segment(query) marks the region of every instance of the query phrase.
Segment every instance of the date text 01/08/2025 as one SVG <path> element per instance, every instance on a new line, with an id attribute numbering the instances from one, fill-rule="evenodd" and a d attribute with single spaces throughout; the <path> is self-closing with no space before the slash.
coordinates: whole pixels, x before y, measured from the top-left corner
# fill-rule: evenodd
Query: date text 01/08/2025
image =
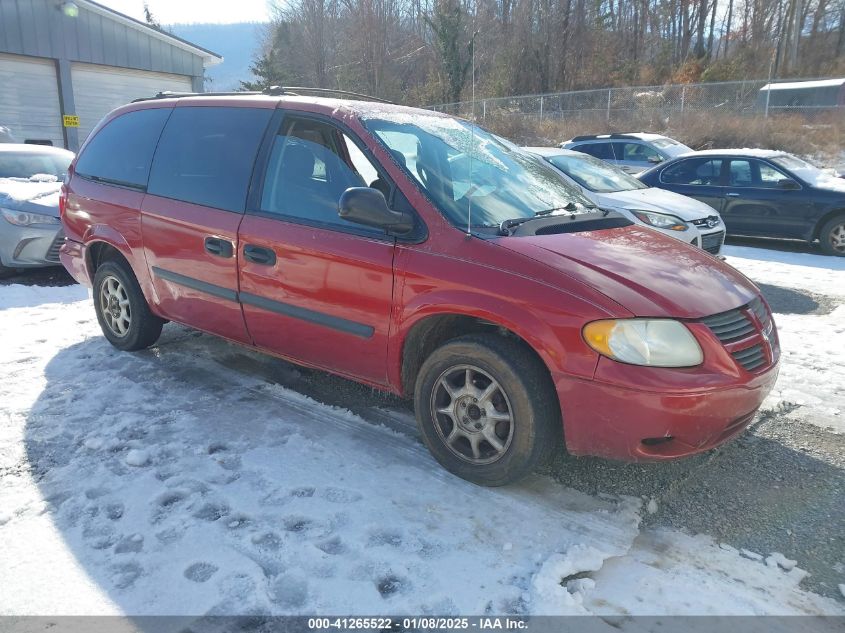
<path id="1" fill-rule="evenodd" d="M 421 629 L 430 631 L 447 630 L 527 630 L 527 623 L 524 619 L 509 617 L 478 617 L 474 618 L 460 617 L 407 617 L 401 618 L 379 617 L 321 618 L 317 617 L 308 619 L 308 628 L 314 630 L 328 629 L 343 630 L 369 630 L 380 631 L 403 630 L 414 630 Z"/>

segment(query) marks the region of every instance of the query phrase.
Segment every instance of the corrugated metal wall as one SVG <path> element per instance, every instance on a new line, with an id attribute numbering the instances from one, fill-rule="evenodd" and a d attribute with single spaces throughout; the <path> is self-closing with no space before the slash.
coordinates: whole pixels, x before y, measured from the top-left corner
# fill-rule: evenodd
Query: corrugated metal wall
<path id="1" fill-rule="evenodd" d="M 78 17 L 67 17 L 59 8 L 60 0 L 0 0 L 0 52 L 92 63 L 201 77 L 203 73 L 203 59 L 189 51 L 147 34 L 100 13 L 88 9 L 80 2 Z"/>

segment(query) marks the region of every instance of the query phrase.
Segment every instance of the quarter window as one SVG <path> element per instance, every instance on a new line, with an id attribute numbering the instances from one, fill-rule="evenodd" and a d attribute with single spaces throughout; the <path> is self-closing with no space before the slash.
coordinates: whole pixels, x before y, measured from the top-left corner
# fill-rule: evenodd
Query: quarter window
<path id="1" fill-rule="evenodd" d="M 681 161 L 666 168 L 660 175 L 660 179 L 663 183 L 670 184 L 709 186 L 719 186 L 723 159 L 691 159 Z"/>
<path id="2" fill-rule="evenodd" d="M 168 108 L 152 108 L 132 111 L 119 116 L 108 123 L 91 139 L 78 159 L 75 170 L 82 177 L 93 178 L 114 184 L 140 188 L 146 187 L 150 172 L 150 165 L 162 130 L 172 110 Z"/>
<path id="3" fill-rule="evenodd" d="M 259 145 L 273 112 L 269 109 L 226 107 L 200 107 L 176 107 L 162 135 L 151 171 L 148 192 L 155 195 L 236 212 L 244 212 L 248 186 Z"/>
<path id="4" fill-rule="evenodd" d="M 389 185 L 381 178 L 375 166 L 348 136 L 328 124 L 310 119 L 286 117 L 273 142 L 262 188 L 260 211 L 319 224 L 332 225 L 382 235 L 382 230 L 367 227 L 342 219 L 338 214 L 338 204 L 343 191 L 352 187 L 372 187 L 378 189 L 389 199 Z"/>

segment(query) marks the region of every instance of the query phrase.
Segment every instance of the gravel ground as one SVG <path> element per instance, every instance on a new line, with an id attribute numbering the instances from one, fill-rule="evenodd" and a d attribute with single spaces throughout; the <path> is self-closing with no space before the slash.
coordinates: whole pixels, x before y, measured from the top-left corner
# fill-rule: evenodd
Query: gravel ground
<path id="1" fill-rule="evenodd" d="M 762 413 L 746 433 L 719 449 L 678 462 L 637 465 L 570 456 L 561 451 L 544 470 L 561 484 L 591 494 L 603 493 L 633 495 L 656 501 L 656 512 L 644 514 L 644 526 L 665 526 L 710 535 L 724 543 L 765 555 L 778 551 L 811 573 L 802 586 L 823 595 L 844 600 L 836 584 L 841 583 L 845 566 L 845 437 L 786 418 L 786 410 Z M 233 369 L 259 375 L 268 381 L 295 390 L 323 403 L 349 409 L 367 419 L 415 434 L 410 403 L 338 377 L 293 365 L 231 345 L 231 354 L 217 360 Z M 832 298 L 770 285 L 760 286 L 776 314 L 827 314 L 837 306 Z M 65 285 L 74 281 L 61 269 L 45 269 L 2 280 L 0 284 Z M 778 243 L 734 239 L 731 243 L 792 251 L 816 253 L 817 248 L 796 243 Z"/>

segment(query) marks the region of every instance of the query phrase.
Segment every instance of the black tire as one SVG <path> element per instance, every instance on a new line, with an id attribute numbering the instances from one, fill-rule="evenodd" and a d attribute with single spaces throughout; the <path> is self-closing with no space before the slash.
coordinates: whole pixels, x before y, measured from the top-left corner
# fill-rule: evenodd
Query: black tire
<path id="1" fill-rule="evenodd" d="M 560 444 L 562 436 L 559 405 L 548 371 L 533 354 L 517 341 L 493 334 L 472 334 L 453 339 L 434 351 L 421 366 L 415 386 L 415 409 L 419 429 L 426 445 L 437 461 L 451 473 L 482 486 L 500 486 L 512 483 L 529 474 L 544 462 Z M 466 379 L 471 377 L 473 384 L 470 390 L 481 396 L 489 386 L 495 393 L 482 402 L 467 395 Z M 492 430 L 496 435 L 497 448 L 483 437 Z M 461 374 L 468 366 L 481 370 L 466 373 L 461 387 Z M 510 422 L 493 422 L 510 414 Z M 483 431 L 477 430 L 479 422 L 484 425 Z M 438 413 L 442 409 L 449 409 L 451 413 Z M 465 413 L 461 423 L 455 418 Z M 453 391 L 447 390 L 444 379 Z M 473 414 L 473 402 L 478 403 Z M 472 445 L 471 436 L 478 445 Z M 453 441 L 447 442 L 447 434 Z"/>
<path id="2" fill-rule="evenodd" d="M 8 267 L 0 263 L 0 279 L 8 278 L 16 274 L 17 270 L 13 268 Z"/>
<path id="3" fill-rule="evenodd" d="M 94 277 L 93 288 L 95 310 L 97 318 L 104 335 L 114 347 L 124 351 L 135 351 L 147 348 L 157 342 L 165 322 L 151 312 L 134 274 L 126 263 L 116 260 L 103 262 L 97 269 Z M 128 301 L 128 305 L 113 308 L 126 310 L 129 319 L 120 318 L 120 325 L 116 325 L 117 317 L 114 312 L 106 307 L 111 299 L 105 300 L 103 286 L 108 283 L 110 288 L 122 288 L 122 292 L 110 296 L 121 297 Z M 121 328 L 125 330 L 122 334 L 116 330 Z"/>
<path id="4" fill-rule="evenodd" d="M 827 221 L 822 227 L 819 233 L 819 238 L 822 251 L 827 255 L 838 256 L 845 256 L 845 225 L 845 215 L 839 215 Z"/>

